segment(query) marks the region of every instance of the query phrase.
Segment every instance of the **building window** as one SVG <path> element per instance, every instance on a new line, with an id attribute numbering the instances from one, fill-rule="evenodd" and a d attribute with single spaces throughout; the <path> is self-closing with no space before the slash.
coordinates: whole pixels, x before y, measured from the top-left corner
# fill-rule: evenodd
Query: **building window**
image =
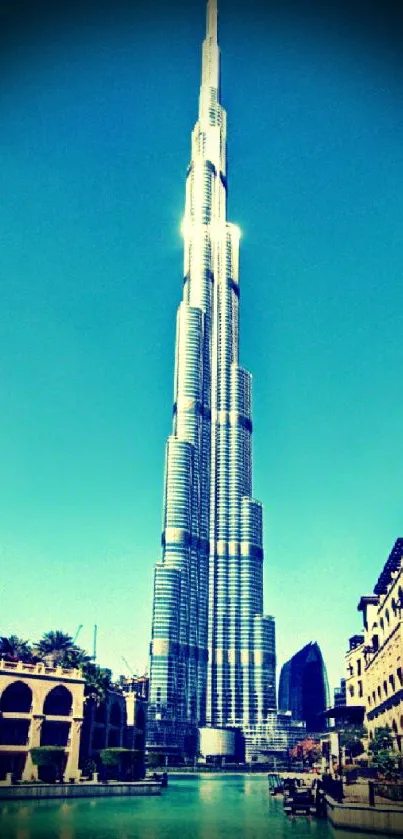
<path id="1" fill-rule="evenodd" d="M 361 676 L 361 659 L 358 659 L 357 662 L 357 675 L 360 676 Z"/>
<path id="2" fill-rule="evenodd" d="M 361 681 L 359 681 L 358 684 L 358 696 L 361 698 L 363 695 L 363 686 Z"/>

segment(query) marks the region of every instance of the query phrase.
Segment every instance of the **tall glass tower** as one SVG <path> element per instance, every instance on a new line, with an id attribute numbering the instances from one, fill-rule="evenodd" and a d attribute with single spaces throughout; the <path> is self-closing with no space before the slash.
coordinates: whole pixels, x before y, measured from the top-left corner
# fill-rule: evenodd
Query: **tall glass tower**
<path id="1" fill-rule="evenodd" d="M 276 708 L 274 619 L 263 615 L 263 590 L 262 505 L 252 497 L 251 408 L 251 374 L 239 365 L 239 229 L 227 220 L 226 113 L 220 102 L 220 81 L 216 0 L 208 0 L 206 37 L 203 44 L 199 111 L 191 142 L 191 160 L 187 170 L 185 209 L 182 229 L 184 240 L 184 270 L 183 297 L 178 309 L 174 383 L 173 428 L 166 447 L 162 557 L 155 567 L 151 657 L 148 741 L 151 746 L 177 744 L 183 749 L 184 739 L 201 726 L 246 728 L 265 721 L 268 713 Z"/>

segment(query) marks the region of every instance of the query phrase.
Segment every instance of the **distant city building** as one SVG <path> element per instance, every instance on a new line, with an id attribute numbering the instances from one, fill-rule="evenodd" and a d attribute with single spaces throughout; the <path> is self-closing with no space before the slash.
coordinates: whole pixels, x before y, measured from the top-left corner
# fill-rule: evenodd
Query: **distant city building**
<path id="1" fill-rule="evenodd" d="M 63 746 L 65 753 L 63 775 L 66 780 L 80 778 L 79 757 L 81 730 L 84 714 L 84 681 L 80 670 L 49 666 L 42 662 L 33 664 L 0 659 L 0 780 L 4 780 L 10 772 L 14 780 L 30 781 L 38 778 L 38 768 L 33 762 L 30 750 L 42 746 Z M 40 767 L 39 773 L 42 777 L 46 767 Z"/>
<path id="2" fill-rule="evenodd" d="M 340 686 L 334 689 L 334 707 L 346 706 L 346 679 L 342 678 L 340 681 Z"/>
<path id="3" fill-rule="evenodd" d="M 319 645 L 315 642 L 307 645 L 295 654 L 281 669 L 279 687 L 279 711 L 290 711 L 294 720 L 304 722 L 308 732 L 317 732 L 322 730 L 325 724 L 322 714 L 329 705 L 329 692 L 327 674 L 325 665 Z"/>
<path id="4" fill-rule="evenodd" d="M 178 309 L 175 358 L 173 425 L 166 447 L 162 556 L 155 568 L 151 652 L 150 693 L 147 745 L 157 750 L 194 751 L 197 747 L 197 727 L 248 729 L 265 724 L 269 714 L 276 709 L 274 619 L 263 613 L 263 569 L 262 506 L 252 493 L 252 442 L 251 375 L 239 362 L 239 229 L 227 220 L 226 113 L 220 102 L 220 62 L 217 38 L 217 0 L 208 0 L 206 37 L 203 44 L 198 118 L 192 134 L 190 163 L 187 170 L 185 210 L 182 228 L 184 243 L 183 297 Z"/>
<path id="5" fill-rule="evenodd" d="M 395 750 L 403 752 L 403 630 L 402 625 L 403 603 L 403 538 L 398 538 L 381 572 L 372 594 L 361 597 L 357 608 L 363 615 L 363 634 L 352 636 L 346 656 L 346 692 L 348 705 L 362 705 L 365 709 L 365 717 L 364 721 L 371 740 L 376 729 L 382 727 L 389 727 L 394 738 Z"/>
<path id="6" fill-rule="evenodd" d="M 291 713 L 278 711 L 268 715 L 264 724 L 244 728 L 245 750 L 245 758 L 247 762 L 265 762 L 269 756 L 286 756 L 289 750 L 306 737 L 306 726 L 304 722 L 294 720 Z"/>

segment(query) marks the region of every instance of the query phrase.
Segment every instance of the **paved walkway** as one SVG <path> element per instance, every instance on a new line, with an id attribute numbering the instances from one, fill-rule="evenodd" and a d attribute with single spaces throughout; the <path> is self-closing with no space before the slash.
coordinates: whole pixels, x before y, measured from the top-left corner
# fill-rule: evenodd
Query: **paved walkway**
<path id="1" fill-rule="evenodd" d="M 344 804 L 353 803 L 368 805 L 369 803 L 369 788 L 368 781 L 360 778 L 356 783 L 349 785 L 344 783 L 343 787 L 344 795 Z M 385 798 L 375 793 L 375 805 L 387 805 L 395 807 L 401 807 L 403 810 L 403 801 L 393 801 L 390 799 Z"/>

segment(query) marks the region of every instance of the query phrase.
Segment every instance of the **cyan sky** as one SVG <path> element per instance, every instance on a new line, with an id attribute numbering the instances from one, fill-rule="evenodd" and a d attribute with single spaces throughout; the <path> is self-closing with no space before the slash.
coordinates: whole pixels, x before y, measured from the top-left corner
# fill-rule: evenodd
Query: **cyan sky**
<path id="1" fill-rule="evenodd" d="M 1 376 L 0 633 L 36 638 L 52 627 L 74 633 L 78 624 L 85 624 L 78 641 L 91 648 L 93 624 L 98 624 L 99 662 L 124 672 L 123 656 L 140 669 L 146 666 L 150 633 L 153 564 L 159 556 L 165 437 L 170 433 L 175 315 L 182 288 L 182 242 L 179 234 L 191 130 L 196 117 L 204 10 L 204 0 L 181 3 L 170 15 L 153 0 L 142 14 L 118 7 L 105 23 L 89 10 L 69 26 L 54 22 L 43 28 L 42 37 L 28 29 L 14 30 L 12 47 L 3 59 L 0 192 Z M 229 165 L 229 218 L 241 226 L 241 361 L 254 375 L 254 492 L 265 508 L 265 608 L 276 617 L 279 665 L 310 639 L 320 642 L 333 686 L 342 674 L 347 637 L 362 626 L 355 607 L 361 594 L 371 591 L 396 537 L 402 536 L 403 314 L 402 74 L 397 55 L 385 40 L 359 38 L 347 18 L 279 15 L 255 1 L 246 3 L 244 12 L 228 0 L 221 0 L 222 100 L 228 111 Z"/>

